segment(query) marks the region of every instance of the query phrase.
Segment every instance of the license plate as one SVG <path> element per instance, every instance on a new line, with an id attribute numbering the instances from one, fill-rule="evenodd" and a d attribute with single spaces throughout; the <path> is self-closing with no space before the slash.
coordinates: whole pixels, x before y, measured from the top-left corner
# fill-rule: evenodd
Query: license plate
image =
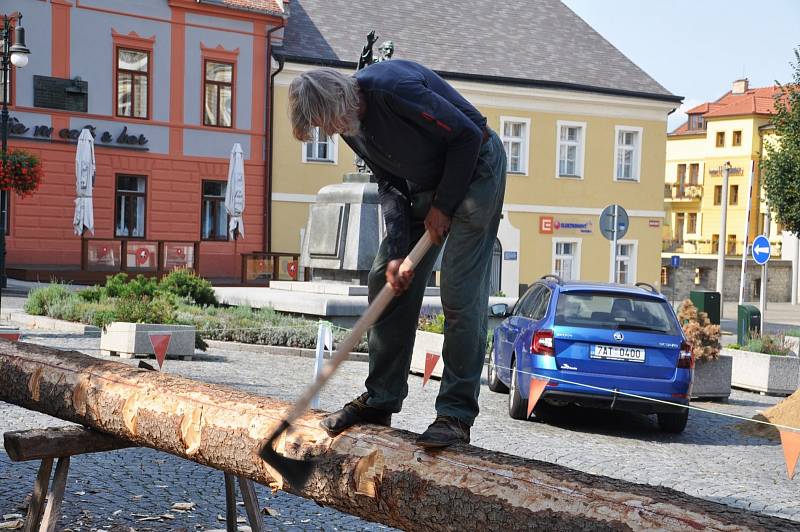
<path id="1" fill-rule="evenodd" d="M 620 360 L 645 363 L 645 349 L 619 346 L 594 345 L 591 354 L 590 353 L 591 358 L 602 359 Z"/>

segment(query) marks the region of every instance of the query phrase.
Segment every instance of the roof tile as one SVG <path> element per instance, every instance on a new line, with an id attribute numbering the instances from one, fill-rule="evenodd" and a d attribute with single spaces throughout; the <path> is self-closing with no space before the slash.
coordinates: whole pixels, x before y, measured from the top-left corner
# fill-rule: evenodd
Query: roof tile
<path id="1" fill-rule="evenodd" d="M 375 29 L 380 41 L 393 40 L 396 46 L 395 57 L 418 61 L 446 76 L 450 74 L 543 86 L 568 86 L 576 88 L 595 88 L 605 92 L 639 93 L 674 101 L 679 100 L 629 59 L 559 0 L 507 0 L 481 5 L 489 11 L 476 11 L 475 0 L 410 0 L 398 1 L 334 0 L 292 0 L 282 54 L 291 60 L 307 63 L 340 65 L 344 62 L 355 64 L 365 43 L 367 33 Z"/>

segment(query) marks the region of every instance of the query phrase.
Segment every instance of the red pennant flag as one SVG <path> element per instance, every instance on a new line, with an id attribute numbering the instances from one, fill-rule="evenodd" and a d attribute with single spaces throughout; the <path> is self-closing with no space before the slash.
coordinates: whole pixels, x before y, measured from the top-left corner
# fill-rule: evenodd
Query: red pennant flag
<path id="1" fill-rule="evenodd" d="M 787 467 L 788 478 L 792 480 L 795 473 L 795 469 L 800 453 L 800 432 L 779 430 L 781 440 Z"/>
<path id="2" fill-rule="evenodd" d="M 159 367 L 162 368 L 171 338 L 171 333 L 163 334 L 158 334 L 150 333 L 149 338 L 153 348 Z"/>
<path id="3" fill-rule="evenodd" d="M 531 377 L 530 382 L 530 386 L 527 410 L 528 417 L 530 417 L 533 410 L 549 381 L 549 379 L 540 379 L 535 377 Z"/>
<path id="4" fill-rule="evenodd" d="M 440 355 L 435 353 L 427 352 L 426 355 L 424 375 L 423 382 L 423 387 L 425 386 L 429 379 L 434 369 L 440 358 Z"/>

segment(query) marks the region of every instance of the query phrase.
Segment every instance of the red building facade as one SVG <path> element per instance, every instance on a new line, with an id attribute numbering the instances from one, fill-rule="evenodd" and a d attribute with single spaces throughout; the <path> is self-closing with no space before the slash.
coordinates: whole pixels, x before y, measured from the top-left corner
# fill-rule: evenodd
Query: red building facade
<path id="1" fill-rule="evenodd" d="M 42 158 L 44 174 L 41 186 L 31 198 L 10 197 L 7 237 L 7 266 L 11 276 L 47 280 L 51 276 L 92 279 L 110 271 L 155 272 L 183 264 L 196 266 L 202 276 L 219 279 L 239 279 L 242 253 L 266 249 L 268 172 L 269 52 L 287 19 L 282 0 L 144 0 L 133 2 L 118 0 L 5 0 L 4 10 L 22 12 L 31 52 L 29 65 L 12 74 L 10 149 L 23 148 Z M 75 157 L 77 136 L 87 126 L 95 135 L 96 172 L 93 193 L 95 234 L 75 235 L 72 226 L 76 192 Z M 236 142 L 243 147 L 245 174 L 244 236 L 229 240 L 224 201 L 230 151 Z"/>

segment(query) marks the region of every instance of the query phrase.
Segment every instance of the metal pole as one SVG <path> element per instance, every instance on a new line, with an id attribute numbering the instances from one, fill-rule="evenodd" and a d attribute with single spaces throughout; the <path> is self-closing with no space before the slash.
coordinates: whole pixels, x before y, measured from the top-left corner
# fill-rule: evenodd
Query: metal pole
<path id="1" fill-rule="evenodd" d="M 613 211 L 613 228 L 612 251 L 612 284 L 617 282 L 617 251 L 618 217 L 618 205 L 615 203 Z"/>
<path id="2" fill-rule="evenodd" d="M 718 243 L 718 257 L 717 268 L 716 291 L 720 294 L 721 306 L 724 307 L 724 277 L 725 259 L 726 231 L 729 173 L 730 167 L 730 163 L 727 161 L 723 167 L 723 179 L 721 204 L 721 225 Z"/>
<path id="3" fill-rule="evenodd" d="M 3 16 L 3 31 L 1 36 L 3 41 L 2 56 L 3 88 L 2 86 L 2 111 L 0 111 L 0 136 L 2 139 L 1 152 L 4 166 L 7 152 L 9 115 L 7 98 L 10 93 L 10 43 L 11 39 L 10 26 L 10 20 L 8 16 Z M 0 208 L 0 311 L 2 308 L 2 288 L 5 288 L 7 284 L 6 280 L 5 257 L 6 253 L 5 228 L 5 222 L 6 210 L 4 202 Z"/>
<path id="4" fill-rule="evenodd" d="M 798 283 L 800 275 L 800 235 L 795 237 L 795 249 L 793 254 L 792 285 L 792 289 L 791 302 L 793 306 L 798 304 Z"/>
<path id="5" fill-rule="evenodd" d="M 746 208 L 746 213 L 744 231 L 744 238 L 742 255 L 740 281 L 739 300 L 740 305 L 744 303 L 745 282 L 747 257 L 749 234 L 753 187 L 754 179 L 755 161 L 751 160 L 748 190 Z"/>
<path id="6" fill-rule="evenodd" d="M 768 262 L 763 265 L 762 269 L 760 301 L 761 311 L 761 331 L 763 335 L 763 324 L 765 320 L 765 313 L 768 305 L 767 288 Z M 770 234 L 771 216 L 768 210 L 765 215 L 765 220 L 764 235 L 769 239 Z"/>

